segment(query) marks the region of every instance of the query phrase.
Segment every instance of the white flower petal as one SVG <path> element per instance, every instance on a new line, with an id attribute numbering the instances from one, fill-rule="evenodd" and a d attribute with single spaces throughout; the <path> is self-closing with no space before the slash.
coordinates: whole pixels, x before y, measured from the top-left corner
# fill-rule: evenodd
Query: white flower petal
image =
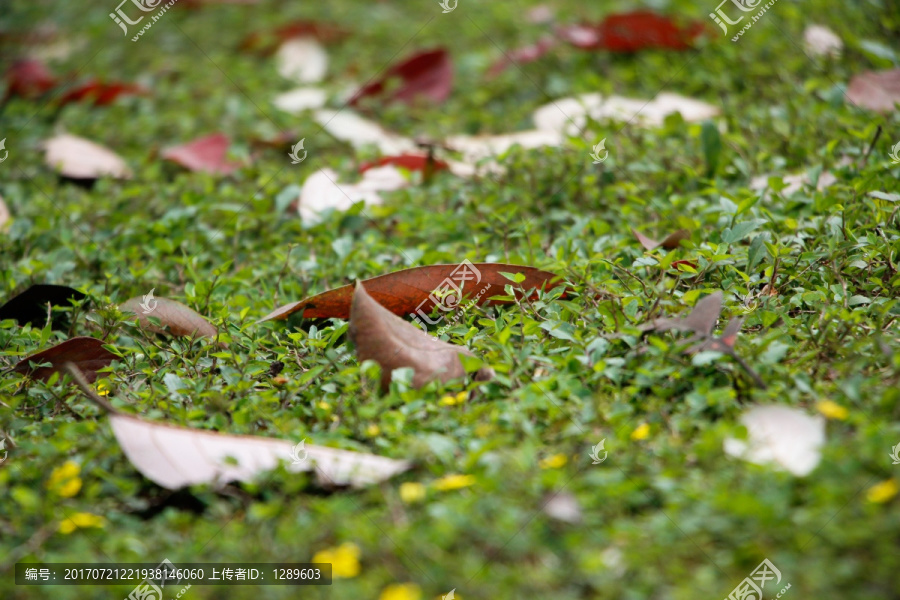
<path id="1" fill-rule="evenodd" d="M 821 458 L 821 448 L 825 442 L 825 419 L 822 415 L 810 416 L 800 410 L 782 406 L 759 406 L 748 409 L 742 416 L 741 421 L 748 431 L 747 441 L 730 438 L 724 441 L 723 447 L 726 454 L 758 464 L 775 463 L 797 476 L 804 476 L 810 473 L 818 464 Z"/>

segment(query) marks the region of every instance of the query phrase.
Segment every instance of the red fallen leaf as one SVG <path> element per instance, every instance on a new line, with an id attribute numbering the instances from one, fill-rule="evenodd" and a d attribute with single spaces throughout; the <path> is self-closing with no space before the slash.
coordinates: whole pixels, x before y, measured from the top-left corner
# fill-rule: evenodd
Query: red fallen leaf
<path id="1" fill-rule="evenodd" d="M 146 90 L 138 85 L 130 83 L 115 82 L 103 83 L 95 78 L 82 85 L 70 90 L 57 101 L 61 105 L 65 105 L 71 102 L 92 101 L 94 106 L 105 106 L 110 104 L 122 95 L 136 95 L 145 94 Z"/>
<path id="2" fill-rule="evenodd" d="M 17 96 L 28 99 L 39 97 L 57 85 L 56 79 L 42 62 L 32 59 L 18 60 L 10 66 L 6 73 L 7 89 L 6 98 Z"/>
<path id="3" fill-rule="evenodd" d="M 368 294 L 384 307 L 396 315 L 413 315 L 419 310 L 429 316 L 435 306 L 432 292 L 439 289 L 445 289 L 444 284 L 450 279 L 458 288 L 463 280 L 461 299 L 458 292 L 446 295 L 439 305 L 447 310 L 461 304 L 464 299 L 472 297 L 487 288 L 477 299 L 477 305 L 506 304 L 510 302 L 490 300 L 492 296 L 504 294 L 504 285 L 513 283 L 500 273 L 522 273 L 526 278 L 514 287 L 527 290 L 547 288 L 564 285 L 555 274 L 532 267 L 499 263 L 467 263 L 460 264 L 445 264 L 416 267 L 395 272 L 362 281 Z M 302 310 L 305 318 L 349 318 L 354 285 L 347 285 L 278 308 L 258 321 L 281 319 Z"/>
<path id="4" fill-rule="evenodd" d="M 682 27 L 677 24 L 669 17 L 645 10 L 638 10 L 633 12 L 610 15 L 600 23 L 595 25 L 572 25 L 559 28 L 557 32 L 562 38 L 578 48 L 589 50 L 603 49 L 618 52 L 631 52 L 648 48 L 658 48 L 676 50 L 685 50 L 692 47 L 694 39 L 707 29 L 702 22 L 694 22 Z"/>
<path id="5" fill-rule="evenodd" d="M 377 160 L 363 163 L 358 169 L 359 173 L 363 173 L 369 169 L 389 165 L 401 167 L 409 171 L 424 171 L 428 165 L 429 156 L 425 155 L 404 154 L 400 155 L 383 157 Z M 441 160 L 432 158 L 432 163 L 431 167 L 433 171 L 443 170 L 447 170 L 449 167 L 447 163 Z"/>
<path id="6" fill-rule="evenodd" d="M 697 268 L 697 264 L 691 261 L 687 260 L 676 260 L 678 261 L 673 261 L 670 266 L 674 268 L 675 267 L 682 264 L 689 266 L 696 270 Z"/>
<path id="7" fill-rule="evenodd" d="M 861 107 L 880 112 L 890 112 L 895 110 L 895 105 L 900 103 L 900 69 L 879 71 L 868 71 L 855 75 L 851 80 L 847 92 L 847 97 L 855 104 Z"/>
<path id="8" fill-rule="evenodd" d="M 103 348 L 103 341 L 95 338 L 87 337 L 76 337 L 21 360 L 13 369 L 17 372 L 30 375 L 35 379 L 45 381 L 55 372 L 65 373 L 64 365 L 68 362 L 74 363 L 83 373 L 86 379 L 91 383 L 97 379 L 97 370 L 107 366 L 118 357 L 107 349 Z M 49 362 L 52 366 L 32 368 L 28 362 L 39 364 Z"/>
<path id="9" fill-rule="evenodd" d="M 268 32 L 253 32 L 243 39 L 239 45 L 239 50 L 266 54 L 270 54 L 282 43 L 287 40 L 298 37 L 312 37 L 324 43 L 329 43 L 341 40 L 347 36 L 347 31 L 330 24 L 304 20 L 298 20 Z"/>
<path id="10" fill-rule="evenodd" d="M 442 103 L 451 93 L 453 72 L 449 54 L 443 47 L 433 50 L 423 51 L 388 69 L 384 76 L 364 86 L 349 100 L 349 104 L 355 106 L 364 98 L 381 96 L 384 92 L 387 82 L 393 79 L 400 79 L 400 84 L 390 97 L 385 99 L 386 102 L 398 101 L 411 105 L 419 95 L 435 103 Z"/>
<path id="11" fill-rule="evenodd" d="M 673 249 L 678 248 L 681 241 L 690 237 L 690 232 L 686 229 L 681 229 L 676 231 L 669 235 L 661 241 L 657 241 L 650 238 L 633 229 L 632 232 L 641 244 L 646 250 L 651 251 L 658 247 L 662 247 L 666 249 Z"/>
<path id="12" fill-rule="evenodd" d="M 535 44 L 515 49 L 507 53 L 499 59 L 488 69 L 487 74 L 489 78 L 495 77 L 511 65 L 516 64 L 526 64 L 537 60 L 544 56 L 549 50 L 555 46 L 556 40 L 548 37 L 540 40 Z"/>
<path id="13" fill-rule="evenodd" d="M 192 171 L 198 171 L 216 174 L 228 175 L 242 166 L 237 161 L 228 161 L 226 157 L 230 142 L 227 136 L 221 133 L 216 133 L 195 140 L 186 144 L 165 149 L 161 155 L 164 159 L 172 161 Z"/>

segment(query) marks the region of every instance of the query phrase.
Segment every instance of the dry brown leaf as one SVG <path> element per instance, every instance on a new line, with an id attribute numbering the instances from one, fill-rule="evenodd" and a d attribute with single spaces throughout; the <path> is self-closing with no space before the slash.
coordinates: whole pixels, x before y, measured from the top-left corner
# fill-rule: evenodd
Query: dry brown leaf
<path id="1" fill-rule="evenodd" d="M 686 229 L 681 229 L 676 231 L 669 235 L 661 241 L 657 241 L 650 238 L 633 229 L 632 232 L 641 244 L 646 250 L 651 251 L 657 247 L 661 247 L 667 249 L 674 249 L 679 247 L 681 241 L 690 238 L 690 231 Z"/>
<path id="2" fill-rule="evenodd" d="M 92 383 L 97 377 L 97 370 L 107 366 L 119 357 L 103 347 L 104 341 L 89 337 L 75 337 L 43 351 L 25 358 L 15 365 L 14 370 L 21 373 L 29 374 L 35 379 L 45 381 L 49 379 L 54 372 L 65 373 L 65 363 L 74 363 L 83 373 L 86 380 Z M 41 364 L 50 363 L 49 367 L 32 368 L 29 363 Z"/>
<path id="3" fill-rule="evenodd" d="M 392 371 L 399 368 L 412 368 L 414 372 L 412 386 L 418 388 L 435 379 L 445 382 L 465 376 L 465 371 L 459 357 L 460 354 L 473 355 L 468 349 L 438 340 L 393 314 L 368 295 L 361 283 L 357 283 L 354 291 L 349 323 L 348 335 L 355 346 L 359 362 L 371 359 L 378 363 L 382 370 L 381 388 L 386 391 L 389 387 Z M 488 367 L 482 367 L 474 376 L 479 382 L 493 377 L 493 371 Z"/>
<path id="4" fill-rule="evenodd" d="M 674 329 L 680 331 L 688 331 L 702 337 L 710 336 L 721 313 L 723 296 L 722 291 L 717 291 L 700 300 L 695 304 L 694 308 L 687 317 L 679 318 L 663 318 L 657 319 L 644 328 L 648 330 L 664 331 Z"/>
<path id="5" fill-rule="evenodd" d="M 147 296 L 131 298 L 120 306 L 120 311 L 132 313 L 138 317 L 141 327 L 157 333 L 170 333 L 176 336 L 191 336 L 196 335 L 202 337 L 213 338 L 217 337 L 217 329 L 202 316 L 190 308 L 179 302 L 164 298 L 153 298 L 152 291 Z M 157 317 L 163 325 L 162 329 L 151 323 L 148 317 Z"/>
<path id="6" fill-rule="evenodd" d="M 46 164 L 59 172 L 62 176 L 74 179 L 95 179 L 105 176 L 127 179 L 131 177 L 131 172 L 124 160 L 110 150 L 83 138 L 67 134 L 62 134 L 44 141 L 45 159 Z"/>

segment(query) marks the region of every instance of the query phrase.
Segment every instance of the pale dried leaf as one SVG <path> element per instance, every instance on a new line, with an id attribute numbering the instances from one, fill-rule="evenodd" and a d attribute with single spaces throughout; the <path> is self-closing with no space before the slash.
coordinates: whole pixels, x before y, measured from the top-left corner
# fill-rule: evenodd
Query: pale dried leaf
<path id="1" fill-rule="evenodd" d="M 217 329 L 201 315 L 187 306 L 179 302 L 165 298 L 155 298 L 151 298 L 145 302 L 143 297 L 137 297 L 129 299 L 120 306 L 120 312 L 132 313 L 138 317 L 141 327 L 157 333 L 169 333 L 178 336 L 191 336 L 196 335 L 202 337 L 213 338 L 217 337 Z M 155 317 L 159 319 L 163 327 L 163 330 L 151 323 L 148 317 Z M 150 312 L 144 312 L 151 308 Z M 168 332 L 164 328 L 168 326 Z"/>
<path id="2" fill-rule="evenodd" d="M 124 160 L 110 150 L 83 138 L 67 134 L 61 134 L 44 141 L 45 161 L 48 166 L 55 169 L 63 176 L 75 179 L 95 179 L 105 176 L 109 176 L 117 178 L 131 178 L 131 172 Z"/>
<path id="3" fill-rule="evenodd" d="M 900 103 L 900 68 L 883 71 L 869 71 L 857 74 L 851 80 L 846 93 L 851 102 L 861 107 L 880 112 L 891 112 L 895 110 L 895 106 Z"/>
<path id="4" fill-rule="evenodd" d="M 515 146 L 520 146 L 525 149 L 530 149 L 548 146 L 560 146 L 563 142 L 563 138 L 555 132 L 534 129 L 507 134 L 494 135 L 470 136 L 461 135 L 448 137 L 444 143 L 450 148 L 462 153 L 464 162 L 472 165 L 483 159 L 496 156 L 504 153 Z"/>
<path id="5" fill-rule="evenodd" d="M 390 165 L 366 170 L 359 182 L 354 184 L 338 182 L 338 174 L 329 168 L 320 169 L 308 177 L 301 189 L 298 207 L 298 212 L 305 223 L 317 223 L 321 218 L 321 213 L 329 209 L 340 210 L 347 210 L 357 202 L 362 201 L 368 206 L 382 204 L 381 191 L 392 191 L 407 186 L 409 182 L 398 169 Z"/>
<path id="6" fill-rule="evenodd" d="M 327 132 L 339 140 L 349 143 L 356 149 L 372 146 L 377 147 L 382 154 L 389 155 L 403 154 L 416 151 L 417 147 L 414 141 L 387 131 L 378 124 L 363 118 L 357 114 L 347 109 L 338 111 L 322 109 L 315 112 L 315 119 Z"/>
<path id="7" fill-rule="evenodd" d="M 9 210 L 2 197 L 0 197 L 0 231 L 4 231 L 11 217 Z"/>
<path id="8" fill-rule="evenodd" d="M 724 441 L 724 451 L 729 455 L 758 464 L 774 463 L 797 476 L 805 476 L 815 468 L 821 459 L 821 449 L 825 442 L 825 418 L 820 415 L 810 417 L 804 411 L 784 406 L 757 406 L 749 409 L 742 415 L 741 421 L 748 431 L 748 440 L 729 438 Z"/>
<path id="9" fill-rule="evenodd" d="M 318 109 L 325 105 L 327 97 L 326 91 L 320 88 L 308 87 L 302 87 L 280 94 L 273 99 L 273 104 L 279 109 L 289 113 L 296 114 L 307 110 Z"/>
<path id="10" fill-rule="evenodd" d="M 278 65 L 278 71 L 281 76 L 302 83 L 314 83 L 322 80 L 327 70 L 328 58 L 326 50 L 312 37 L 297 37 L 285 41 L 279 48 L 275 58 Z"/>
<path id="11" fill-rule="evenodd" d="M 831 56 L 835 57 L 840 56 L 843 48 L 843 42 L 833 31 L 826 27 L 821 25 L 808 25 L 804 31 L 804 41 L 807 52 L 814 56 Z"/>

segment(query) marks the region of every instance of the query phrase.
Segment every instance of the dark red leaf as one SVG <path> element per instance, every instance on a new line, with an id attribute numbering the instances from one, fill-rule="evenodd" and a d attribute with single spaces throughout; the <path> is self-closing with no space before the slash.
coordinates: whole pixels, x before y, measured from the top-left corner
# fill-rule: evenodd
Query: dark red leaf
<path id="1" fill-rule="evenodd" d="M 649 48 L 658 48 L 676 50 L 685 50 L 693 47 L 693 42 L 707 27 L 701 22 L 694 22 L 683 27 L 678 25 L 669 17 L 645 10 L 632 11 L 634 12 L 610 15 L 600 23 L 595 25 L 571 25 L 557 29 L 559 36 L 579 48 L 590 50 L 602 49 L 617 52 L 632 52 Z"/>
<path id="2" fill-rule="evenodd" d="M 61 106 L 73 102 L 92 101 L 94 106 L 106 106 L 115 101 L 119 96 L 128 95 L 138 95 L 147 93 L 145 89 L 135 84 L 118 82 L 103 83 L 95 78 L 86 83 L 68 91 L 58 101 Z"/>
<path id="3" fill-rule="evenodd" d="M 544 56 L 549 50 L 555 46 L 556 40 L 548 37 L 540 40 L 535 44 L 515 49 L 507 53 L 501 58 L 496 61 L 488 70 L 487 75 L 492 78 L 498 75 L 508 67 L 514 64 L 526 64 L 537 60 Z"/>
<path id="4" fill-rule="evenodd" d="M 670 266 L 672 267 L 676 267 L 679 265 L 683 264 L 691 267 L 696 270 L 698 265 L 694 262 L 687 260 L 676 260 L 678 261 L 673 261 Z"/>
<path id="5" fill-rule="evenodd" d="M 359 168 L 359 172 L 362 173 L 374 167 L 380 167 L 390 165 L 401 167 L 409 171 L 424 171 L 428 165 L 429 156 L 425 155 L 419 155 L 405 154 L 401 155 L 383 157 L 377 160 L 363 163 Z M 447 163 L 438 159 L 432 159 L 432 167 L 432 171 L 445 170 L 449 168 Z"/>
<path id="6" fill-rule="evenodd" d="M 89 383 L 96 380 L 98 370 L 107 366 L 118 357 L 107 349 L 103 348 L 103 341 L 89 337 L 77 337 L 68 340 L 39 353 L 30 356 L 17 363 L 13 370 L 20 373 L 29 374 L 35 379 L 47 381 L 54 372 L 64 373 L 64 365 L 68 362 L 74 363 L 82 372 Z M 38 364 L 51 363 L 49 367 L 31 368 L 29 362 Z"/>
<path id="7" fill-rule="evenodd" d="M 227 136 L 221 133 L 216 133 L 193 141 L 186 144 L 169 148 L 163 151 L 161 156 L 165 159 L 175 162 L 192 171 L 200 171 L 215 174 L 228 175 L 241 167 L 240 163 L 233 161 L 228 161 L 226 157 L 230 142 Z"/>
<path id="8" fill-rule="evenodd" d="M 399 85 L 388 98 L 383 98 L 385 102 L 399 101 L 410 105 L 420 96 L 436 103 L 444 102 L 451 92 L 453 72 L 450 57 L 446 50 L 440 48 L 419 53 L 388 69 L 384 76 L 364 86 L 350 99 L 349 104 L 355 106 L 364 98 L 374 98 L 382 96 L 389 81 L 395 79 L 400 81 Z"/>
<path id="9" fill-rule="evenodd" d="M 28 99 L 39 97 L 56 86 L 57 80 L 42 62 L 33 59 L 19 60 L 12 64 L 6 73 L 7 89 L 6 97 L 17 96 Z"/>

